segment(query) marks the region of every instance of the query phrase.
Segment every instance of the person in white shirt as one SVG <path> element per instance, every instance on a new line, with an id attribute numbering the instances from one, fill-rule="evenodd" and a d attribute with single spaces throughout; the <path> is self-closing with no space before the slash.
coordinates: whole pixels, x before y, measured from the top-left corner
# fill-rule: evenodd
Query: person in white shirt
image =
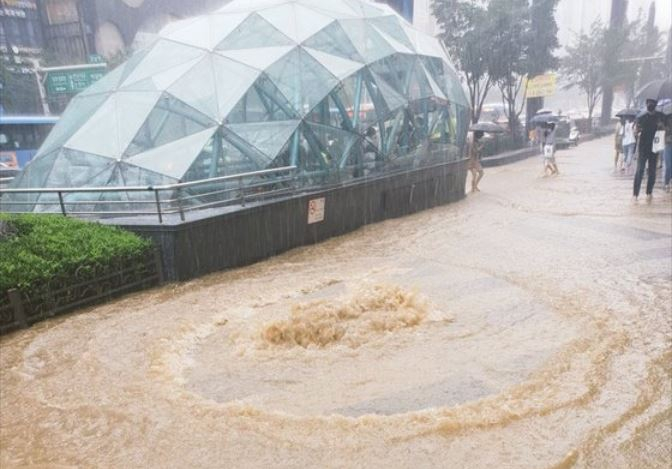
<path id="1" fill-rule="evenodd" d="M 621 167 L 621 172 L 630 171 L 634 157 L 636 145 L 635 126 L 634 116 L 628 116 L 623 126 L 623 159 Z"/>
<path id="2" fill-rule="evenodd" d="M 555 156 L 556 148 L 556 132 L 557 128 L 555 123 L 549 123 L 543 133 L 543 145 L 544 167 L 544 176 L 548 175 L 555 176 L 559 175 L 559 172 Z"/>

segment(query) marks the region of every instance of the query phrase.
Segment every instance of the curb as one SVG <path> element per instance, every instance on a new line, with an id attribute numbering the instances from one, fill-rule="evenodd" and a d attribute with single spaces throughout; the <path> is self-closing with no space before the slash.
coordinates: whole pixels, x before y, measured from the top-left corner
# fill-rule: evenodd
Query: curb
<path id="1" fill-rule="evenodd" d="M 484 168 L 501 166 L 520 161 L 537 155 L 539 152 L 538 148 L 534 147 L 529 147 L 518 150 L 508 152 L 482 159 L 481 163 Z"/>

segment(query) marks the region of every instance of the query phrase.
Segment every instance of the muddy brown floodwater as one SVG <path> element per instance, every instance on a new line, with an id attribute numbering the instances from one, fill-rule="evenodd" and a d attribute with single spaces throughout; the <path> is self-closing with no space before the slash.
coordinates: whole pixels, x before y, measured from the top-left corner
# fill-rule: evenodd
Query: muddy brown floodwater
<path id="1" fill-rule="evenodd" d="M 0 467 L 79 467 L 114 468 L 267 467 L 669 468 L 672 455 L 672 197 L 658 190 L 653 203 L 630 204 L 630 179 L 611 174 L 611 140 L 605 138 L 559 154 L 560 178 L 540 179 L 540 161 L 533 159 L 486 172 L 481 192 L 460 203 L 379 224 L 248 267 L 150 291 L 35 326 L 0 340 Z"/>

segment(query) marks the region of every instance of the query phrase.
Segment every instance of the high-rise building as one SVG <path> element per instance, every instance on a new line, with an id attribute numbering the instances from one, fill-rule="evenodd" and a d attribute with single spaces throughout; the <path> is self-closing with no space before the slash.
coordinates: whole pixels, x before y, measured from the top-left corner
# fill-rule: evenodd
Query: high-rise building
<path id="1" fill-rule="evenodd" d="M 389 5 L 402 15 L 405 18 L 410 22 L 413 22 L 414 14 L 414 0 L 376 0 L 380 3 L 385 3 Z"/>

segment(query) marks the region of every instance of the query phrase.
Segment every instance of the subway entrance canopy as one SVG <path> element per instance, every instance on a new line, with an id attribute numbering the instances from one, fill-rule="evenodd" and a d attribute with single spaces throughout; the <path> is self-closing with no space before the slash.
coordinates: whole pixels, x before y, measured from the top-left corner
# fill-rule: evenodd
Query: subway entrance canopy
<path id="1" fill-rule="evenodd" d="M 187 182 L 272 168 L 295 166 L 302 175 L 315 175 L 324 184 L 336 173 L 339 181 L 460 159 L 468 124 L 468 105 L 464 92 L 440 42 L 415 30 L 388 6 L 357 0 L 235 0 L 214 13 L 170 23 L 145 50 L 141 50 L 74 99 L 30 165 L 17 178 L 11 187 L 120 187 Z"/>

